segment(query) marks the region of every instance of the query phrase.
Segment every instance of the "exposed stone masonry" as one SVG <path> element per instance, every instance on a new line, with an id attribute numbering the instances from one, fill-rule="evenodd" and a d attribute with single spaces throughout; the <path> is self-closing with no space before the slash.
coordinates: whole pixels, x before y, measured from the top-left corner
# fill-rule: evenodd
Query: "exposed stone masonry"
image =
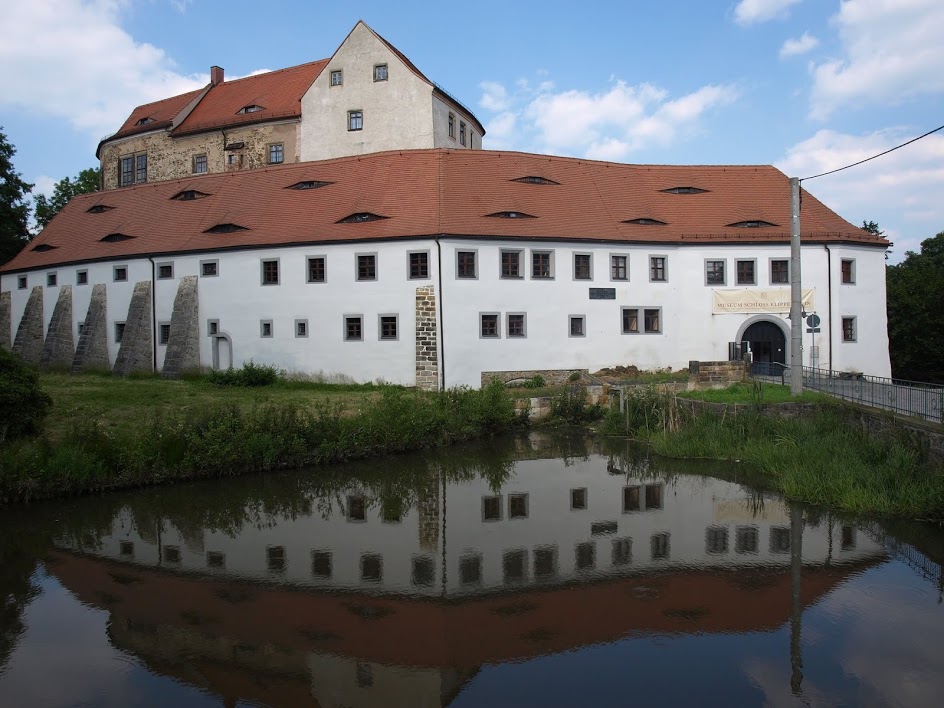
<path id="1" fill-rule="evenodd" d="M 136 371 L 153 371 L 153 344 L 151 309 L 151 281 L 141 281 L 135 284 L 126 320 L 122 341 L 113 370 L 115 374 L 124 376 Z"/>
<path id="2" fill-rule="evenodd" d="M 0 347 L 9 350 L 12 348 L 11 313 L 12 305 L 12 297 L 10 291 L 0 293 Z"/>
<path id="3" fill-rule="evenodd" d="M 715 361 L 709 362 L 689 361 L 689 388 L 696 388 L 715 387 L 722 388 L 734 383 L 745 381 L 749 373 L 749 364 L 741 361 Z"/>
<path id="4" fill-rule="evenodd" d="M 416 387 L 421 390 L 434 391 L 439 389 L 436 298 L 434 286 L 424 286 L 416 288 L 415 324 L 416 350 L 415 358 L 416 366 Z"/>
<path id="5" fill-rule="evenodd" d="M 40 367 L 45 368 L 61 367 L 66 368 L 70 367 L 74 356 L 72 289 L 71 285 L 61 285 L 59 295 L 50 322 L 40 360 Z"/>
<path id="6" fill-rule="evenodd" d="M 43 351 L 44 337 L 43 286 L 33 286 L 22 318 L 17 329 L 12 351 L 28 363 L 38 365 Z"/>
<path id="7" fill-rule="evenodd" d="M 79 373 L 92 370 L 108 370 L 110 366 L 107 344 L 107 295 L 106 284 L 95 284 L 92 289 L 90 303 L 72 362 L 72 373 Z"/>
<path id="8" fill-rule="evenodd" d="M 570 383 L 572 375 L 586 373 L 586 369 L 566 369 L 562 370 L 524 370 L 502 371 L 482 371 L 481 376 L 481 386 L 487 386 L 491 381 L 496 379 L 504 383 L 515 381 L 532 379 L 536 376 L 541 376 L 547 385 L 558 385 Z"/>
<path id="9" fill-rule="evenodd" d="M 184 276 L 180 281 L 175 299 L 162 372 L 163 377 L 176 377 L 186 370 L 200 368 L 199 340 L 200 336 L 199 323 L 198 280 L 197 276 Z"/>

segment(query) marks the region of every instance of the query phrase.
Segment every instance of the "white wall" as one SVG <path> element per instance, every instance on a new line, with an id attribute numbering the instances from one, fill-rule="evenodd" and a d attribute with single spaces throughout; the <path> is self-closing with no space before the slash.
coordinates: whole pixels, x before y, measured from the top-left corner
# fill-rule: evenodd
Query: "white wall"
<path id="1" fill-rule="evenodd" d="M 474 121 L 464 112 L 440 99 L 434 92 L 432 98 L 432 109 L 434 136 L 434 147 L 439 148 L 464 149 L 481 149 L 482 143 L 482 135 L 475 127 Z M 451 112 L 455 117 L 455 137 L 450 137 L 448 133 L 448 117 Z M 466 122 L 466 145 L 460 144 L 460 121 Z"/>

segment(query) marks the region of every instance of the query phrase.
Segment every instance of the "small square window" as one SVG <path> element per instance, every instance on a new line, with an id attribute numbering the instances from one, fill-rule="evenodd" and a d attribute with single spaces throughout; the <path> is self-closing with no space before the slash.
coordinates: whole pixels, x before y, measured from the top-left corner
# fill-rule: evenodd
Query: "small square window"
<path id="1" fill-rule="evenodd" d="M 501 270 L 500 274 L 502 278 L 521 278 L 521 273 L 520 260 L 521 252 L 514 250 L 502 250 L 500 254 L 501 266 Z"/>
<path id="2" fill-rule="evenodd" d="M 522 338 L 526 337 L 526 315 L 521 313 L 509 313 L 506 318 L 507 326 L 507 336 L 510 338 Z"/>
<path id="3" fill-rule="evenodd" d="M 725 272 L 726 260 L 706 260 L 706 272 L 705 281 L 707 285 L 726 285 L 726 274 Z"/>
<path id="4" fill-rule="evenodd" d="M 219 320 L 213 319 L 207 321 L 207 332 L 208 336 L 216 336 L 219 332 Z"/>
<path id="5" fill-rule="evenodd" d="M 115 343 L 119 344 L 122 342 L 125 329 L 125 322 L 116 322 L 114 325 Z"/>
<path id="6" fill-rule="evenodd" d="M 113 269 L 113 278 L 114 282 L 123 282 L 127 281 L 128 277 L 127 266 L 115 266 Z"/>
<path id="7" fill-rule="evenodd" d="M 22 290 L 27 288 L 27 276 L 23 275 L 17 276 L 17 287 Z"/>
<path id="8" fill-rule="evenodd" d="M 121 558 L 133 558 L 134 554 L 134 542 L 124 540 L 119 542 L 119 550 Z"/>
<path id="9" fill-rule="evenodd" d="M 661 308 L 650 308 L 644 310 L 644 331 L 647 333 L 661 333 Z"/>
<path id="10" fill-rule="evenodd" d="M 362 522 L 366 520 L 366 498 L 361 495 L 349 495 L 347 498 L 347 520 L 350 521 Z"/>
<path id="11" fill-rule="evenodd" d="M 206 154 L 201 154 L 199 155 L 195 155 L 193 159 L 193 172 L 196 174 L 204 174 L 208 172 L 208 159 Z"/>
<path id="12" fill-rule="evenodd" d="M 281 164 L 284 160 L 284 143 L 276 143 L 268 145 L 268 160 L 269 164 Z"/>
<path id="13" fill-rule="evenodd" d="M 359 316 L 347 316 L 344 318 L 345 328 L 345 341 L 363 341 L 363 334 L 362 317 L 358 315 Z"/>
<path id="14" fill-rule="evenodd" d="M 57 285 L 57 272 L 52 272 L 48 273 L 46 279 L 47 283 L 47 287 L 53 287 Z"/>
<path id="15" fill-rule="evenodd" d="M 163 561 L 170 564 L 179 564 L 181 560 L 181 552 L 179 546 L 172 546 L 168 545 L 163 547 Z"/>
<path id="16" fill-rule="evenodd" d="M 655 282 L 663 282 L 667 281 L 667 258 L 664 256 L 650 256 L 650 281 Z"/>
<path id="17" fill-rule="evenodd" d="M 388 68 L 387 64 L 379 64 L 374 66 L 373 77 L 374 82 L 387 81 L 388 77 Z"/>
<path id="18" fill-rule="evenodd" d="M 202 277 L 214 277 L 218 276 L 218 261 L 216 260 L 200 261 L 200 272 Z"/>
<path id="19" fill-rule="evenodd" d="M 479 555 L 472 555 L 461 558 L 459 564 L 459 577 L 461 585 L 465 586 L 476 585 L 480 584 L 482 580 L 482 557 Z"/>
<path id="20" fill-rule="evenodd" d="M 790 529 L 785 527 L 772 527 L 770 531 L 769 545 L 771 554 L 780 554 L 789 553 L 791 549 L 791 540 Z"/>
<path id="21" fill-rule="evenodd" d="M 361 580 L 365 582 L 380 582 L 383 577 L 383 560 L 380 554 L 366 553 L 361 555 Z"/>
<path id="22" fill-rule="evenodd" d="M 576 544 L 575 549 L 575 566 L 578 571 L 586 571 L 595 569 L 596 544 L 591 541 Z"/>
<path id="23" fill-rule="evenodd" d="M 483 521 L 500 521 L 502 518 L 502 497 L 499 495 L 495 496 L 487 496 L 482 498 L 482 511 Z"/>
<path id="24" fill-rule="evenodd" d="M 174 273 L 173 264 L 158 264 L 157 269 L 158 279 L 171 279 L 174 277 Z"/>
<path id="25" fill-rule="evenodd" d="M 581 315 L 571 315 L 569 318 L 569 337 L 586 337 L 585 320 L 585 316 Z"/>
<path id="26" fill-rule="evenodd" d="M 532 279 L 550 279 L 553 277 L 552 268 L 552 253 L 545 251 L 532 251 Z"/>
<path id="27" fill-rule="evenodd" d="M 414 556 L 412 559 L 412 564 L 411 581 L 413 585 L 423 587 L 432 587 L 435 579 L 435 566 L 432 558 L 428 556 Z"/>
<path id="28" fill-rule="evenodd" d="M 366 254 L 356 256 L 357 266 L 357 281 L 372 281 L 377 280 L 376 255 L 372 254 Z"/>
<path id="29" fill-rule="evenodd" d="M 641 490 L 639 486 L 629 486 L 623 488 L 623 513 L 638 511 L 641 509 Z"/>
<path id="30" fill-rule="evenodd" d="M 509 494 L 509 519 L 528 518 L 528 494 L 515 493 L 517 494 Z"/>
<path id="31" fill-rule="evenodd" d="M 263 286 L 279 285 L 280 274 L 279 271 L 279 260 L 276 259 L 272 260 L 261 260 L 261 282 Z"/>
<path id="32" fill-rule="evenodd" d="M 272 320 L 260 320 L 260 336 L 263 338 L 272 338 L 274 335 L 274 329 Z"/>
<path id="33" fill-rule="evenodd" d="M 750 260 L 736 260 L 736 277 L 738 285 L 756 285 L 756 261 L 752 259 Z"/>
<path id="34" fill-rule="evenodd" d="M 632 560 L 632 542 L 631 538 L 620 538 L 612 540 L 612 553 L 611 557 L 613 566 L 616 567 L 630 565 Z"/>
<path id="35" fill-rule="evenodd" d="M 80 270 L 76 272 L 76 285 L 84 285 L 88 284 L 88 270 Z"/>
<path id="36" fill-rule="evenodd" d="M 348 131 L 359 131 L 363 129 L 363 111 L 359 110 L 348 112 Z"/>
<path id="37" fill-rule="evenodd" d="M 757 526 L 737 526 L 735 529 L 735 551 L 739 554 L 754 554 L 758 553 L 759 545 L 759 531 Z"/>
<path id="38" fill-rule="evenodd" d="M 651 535 L 651 556 L 652 560 L 665 560 L 669 558 L 670 554 L 670 534 L 665 532 Z"/>
<path id="39" fill-rule="evenodd" d="M 161 345 L 167 345 L 170 339 L 171 327 L 171 323 L 161 323 L 158 328 L 159 334 L 158 343 Z"/>
<path id="40" fill-rule="evenodd" d="M 789 277 L 789 260 L 785 259 L 772 259 L 770 262 L 770 280 L 771 284 L 787 284 L 790 282 Z"/>
<path id="41" fill-rule="evenodd" d="M 307 283 L 322 283 L 326 282 L 326 258 L 323 256 L 307 257 Z"/>
<path id="42" fill-rule="evenodd" d="M 382 340 L 398 340 L 398 319 L 397 315 L 381 315 L 379 318 L 379 338 Z"/>
<path id="43" fill-rule="evenodd" d="M 473 279 L 476 278 L 476 251 L 457 251 L 457 278 Z"/>
<path id="44" fill-rule="evenodd" d="M 496 338 L 500 337 L 499 320 L 499 315 L 491 313 L 480 314 L 480 336 L 484 338 Z"/>
<path id="45" fill-rule="evenodd" d="M 284 546 L 270 546 L 266 548 L 266 554 L 267 568 L 268 572 L 275 574 L 282 574 L 286 571 L 287 563 L 286 550 Z"/>
<path id="46" fill-rule="evenodd" d="M 592 278 L 591 268 L 592 262 L 590 254 L 574 254 L 574 280 L 591 280 Z"/>
<path id="47" fill-rule="evenodd" d="M 842 284 L 855 284 L 856 280 L 856 276 L 855 259 L 841 259 L 841 280 Z"/>
<path id="48" fill-rule="evenodd" d="M 728 553 L 728 531 L 727 527 L 721 526 L 714 526 L 706 528 L 706 553 L 713 555 L 719 555 Z"/>
<path id="49" fill-rule="evenodd" d="M 295 334 L 296 338 L 308 338 L 308 320 L 304 319 L 295 319 Z"/>
<path id="50" fill-rule="evenodd" d="M 622 332 L 625 334 L 634 334 L 639 332 L 639 308 L 622 308 Z"/>
<path id="51" fill-rule="evenodd" d="M 627 281 L 629 278 L 628 263 L 629 257 L 625 255 L 611 255 L 611 279 L 615 281 Z"/>
<path id="52" fill-rule="evenodd" d="M 447 124 L 448 128 L 448 137 L 454 139 L 456 138 L 455 127 L 455 118 L 454 114 L 450 113 L 448 115 L 448 120 Z"/>
<path id="53" fill-rule="evenodd" d="M 317 578 L 324 579 L 330 579 L 332 575 L 332 553 L 329 551 L 312 551 L 312 575 Z"/>
<path id="54" fill-rule="evenodd" d="M 464 121 L 460 121 L 459 136 L 459 141 L 461 145 L 466 146 L 466 125 Z"/>
<path id="55" fill-rule="evenodd" d="M 409 262 L 409 279 L 425 279 L 429 278 L 429 253 L 425 251 L 423 252 L 411 252 L 408 254 Z"/>
<path id="56" fill-rule="evenodd" d="M 556 576 L 558 568 L 557 555 L 557 551 L 556 547 L 551 546 L 549 547 L 541 547 L 535 548 L 533 552 L 534 562 L 534 575 L 536 579 L 547 579 Z"/>
<path id="57" fill-rule="evenodd" d="M 844 342 L 857 342 L 856 317 L 842 317 L 842 336 Z"/>
<path id="58" fill-rule="evenodd" d="M 571 510 L 587 510 L 587 500 L 588 502 L 587 488 L 570 489 Z"/>
<path id="59" fill-rule="evenodd" d="M 237 167 L 241 166 L 242 162 L 242 153 L 230 153 L 226 155 L 227 159 L 227 165 L 231 167 Z"/>
<path id="60" fill-rule="evenodd" d="M 211 568 L 221 570 L 225 569 L 225 554 L 222 552 L 208 551 L 206 555 L 206 564 L 208 568 Z"/>
<path id="61" fill-rule="evenodd" d="M 343 74 L 342 70 L 332 70 L 330 73 L 330 86 L 338 86 L 342 85 L 343 81 Z"/>

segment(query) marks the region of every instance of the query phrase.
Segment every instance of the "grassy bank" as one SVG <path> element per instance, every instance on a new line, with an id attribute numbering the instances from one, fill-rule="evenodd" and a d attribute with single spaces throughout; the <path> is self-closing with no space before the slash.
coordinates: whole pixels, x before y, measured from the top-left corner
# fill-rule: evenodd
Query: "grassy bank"
<path id="1" fill-rule="evenodd" d="M 454 390 L 432 394 L 388 386 L 367 387 L 285 382 L 262 388 L 218 387 L 204 381 L 120 380 L 109 378 L 44 376 L 41 384 L 55 399 L 45 433 L 35 438 L 6 442 L 0 449 L 0 501 L 27 500 L 211 476 L 222 476 L 284 467 L 334 462 L 442 445 L 506 430 L 516 422 L 512 401 L 500 384 L 480 390 Z"/>
<path id="2" fill-rule="evenodd" d="M 735 416 L 717 412 L 690 413 L 671 396 L 651 393 L 630 404 L 629 416 L 611 413 L 603 423 L 605 432 L 632 435 L 649 442 L 657 454 L 678 458 L 703 458 L 734 461 L 760 472 L 767 483 L 790 500 L 828 506 L 853 513 L 905 518 L 944 519 L 944 469 L 925 458 L 919 445 L 903 431 L 897 438 L 877 437 L 864 430 L 845 406 L 830 400 L 793 418 L 770 417 L 757 411 L 742 412 Z M 743 390 L 712 396 L 714 401 L 748 403 Z M 764 396 L 765 403 L 777 398 L 779 391 Z M 813 403 L 817 394 L 806 396 Z"/>

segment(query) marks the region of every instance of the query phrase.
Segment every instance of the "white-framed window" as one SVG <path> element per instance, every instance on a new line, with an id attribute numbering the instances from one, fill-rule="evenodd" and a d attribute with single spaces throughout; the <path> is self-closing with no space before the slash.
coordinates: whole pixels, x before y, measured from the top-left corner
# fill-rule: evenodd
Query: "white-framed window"
<path id="1" fill-rule="evenodd" d="M 554 252 L 545 250 L 531 250 L 531 279 L 554 279 Z"/>
<path id="2" fill-rule="evenodd" d="M 776 259 L 772 258 L 770 261 L 770 285 L 786 284 L 790 284 L 790 263 L 789 259 Z"/>
<path id="3" fill-rule="evenodd" d="M 348 131 L 359 131 L 363 129 L 363 110 L 352 110 L 348 112 Z"/>
<path id="4" fill-rule="evenodd" d="M 650 282 L 666 282 L 668 278 L 667 263 L 667 256 L 663 255 L 654 255 L 649 258 L 650 268 Z"/>
<path id="5" fill-rule="evenodd" d="M 344 341 L 363 341 L 364 337 L 363 324 L 363 315 L 359 314 L 348 314 L 343 316 L 343 322 L 344 328 L 343 333 Z"/>
<path id="6" fill-rule="evenodd" d="M 378 317 L 378 336 L 379 340 L 388 341 L 393 341 L 398 340 L 399 336 L 398 319 L 398 315 L 394 314 L 380 314 Z"/>
<path id="7" fill-rule="evenodd" d="M 841 274 L 841 284 L 856 284 L 856 264 L 855 259 L 842 258 L 840 262 Z"/>
<path id="8" fill-rule="evenodd" d="M 157 263 L 157 275 L 158 279 L 166 280 L 167 279 L 173 279 L 174 275 L 174 270 L 173 263 L 165 263 Z"/>
<path id="9" fill-rule="evenodd" d="M 128 279 L 128 270 L 126 265 L 113 266 L 113 282 L 126 282 Z"/>
<path id="10" fill-rule="evenodd" d="M 387 81 L 388 79 L 388 66 L 385 62 L 384 64 L 376 64 L 373 69 L 373 78 L 374 82 Z"/>
<path id="11" fill-rule="evenodd" d="M 326 283 L 326 256 L 320 255 L 318 256 L 308 256 L 306 259 L 306 283 Z"/>
<path id="12" fill-rule="evenodd" d="M 456 250 L 456 277 L 459 279 L 473 279 L 477 278 L 477 250 Z"/>
<path id="13" fill-rule="evenodd" d="M 217 277 L 219 273 L 219 262 L 216 258 L 212 260 L 206 260 L 200 261 L 200 273 L 201 277 Z"/>
<path id="14" fill-rule="evenodd" d="M 76 285 L 79 286 L 88 284 L 88 270 L 77 270 L 76 273 Z"/>
<path id="15" fill-rule="evenodd" d="M 586 319 L 585 315 L 568 315 L 568 337 L 586 337 Z"/>
<path id="16" fill-rule="evenodd" d="M 629 281 L 629 256 L 626 254 L 611 254 L 610 259 L 610 277 L 612 281 Z"/>
<path id="17" fill-rule="evenodd" d="M 573 276 L 574 280 L 592 280 L 593 276 L 592 269 L 592 255 L 587 253 L 575 253 L 573 256 Z"/>
<path id="18" fill-rule="evenodd" d="M 662 307 L 622 307 L 621 312 L 622 334 L 637 334 L 641 332 L 648 334 L 659 334 L 663 332 Z"/>
<path id="19" fill-rule="evenodd" d="M 363 253 L 361 254 L 356 254 L 355 260 L 356 264 L 356 281 L 377 281 L 377 253 Z"/>
<path id="20" fill-rule="evenodd" d="M 501 249 L 500 254 L 500 277 L 504 279 L 521 279 L 523 276 L 521 269 L 521 257 L 522 251 L 513 249 Z"/>
<path id="21" fill-rule="evenodd" d="M 842 334 L 842 338 L 843 342 L 857 342 L 857 318 L 854 316 L 844 316 L 841 318 Z"/>
<path id="22" fill-rule="evenodd" d="M 343 84 L 343 72 L 341 69 L 337 69 L 330 72 L 330 86 L 339 86 Z"/>
<path id="23" fill-rule="evenodd" d="M 506 320 L 506 336 L 509 338 L 527 338 L 527 320 L 526 313 L 507 313 L 505 318 Z"/>
<path id="24" fill-rule="evenodd" d="M 736 281 L 737 285 L 756 285 L 757 281 L 756 272 L 756 259 L 736 259 L 735 263 L 736 267 Z"/>
<path id="25" fill-rule="evenodd" d="M 500 313 L 490 312 L 479 313 L 480 331 L 480 338 L 501 338 L 501 317 Z"/>
<path id="26" fill-rule="evenodd" d="M 263 259 L 260 261 L 261 273 L 261 285 L 266 286 L 276 286 L 280 284 L 280 264 L 279 259 Z"/>
<path id="27" fill-rule="evenodd" d="M 713 285 L 726 285 L 726 260 L 722 259 L 705 259 L 705 284 L 710 286 Z"/>
<path id="28" fill-rule="evenodd" d="M 272 319 L 265 319 L 260 321 L 260 338 L 274 338 L 274 325 Z"/>
<path id="29" fill-rule="evenodd" d="M 295 338 L 307 338 L 309 335 L 308 319 L 297 319 L 294 321 L 295 331 Z"/>
<path id="30" fill-rule="evenodd" d="M 410 251 L 407 255 L 408 278 L 411 280 L 421 280 L 429 278 L 429 251 Z"/>

